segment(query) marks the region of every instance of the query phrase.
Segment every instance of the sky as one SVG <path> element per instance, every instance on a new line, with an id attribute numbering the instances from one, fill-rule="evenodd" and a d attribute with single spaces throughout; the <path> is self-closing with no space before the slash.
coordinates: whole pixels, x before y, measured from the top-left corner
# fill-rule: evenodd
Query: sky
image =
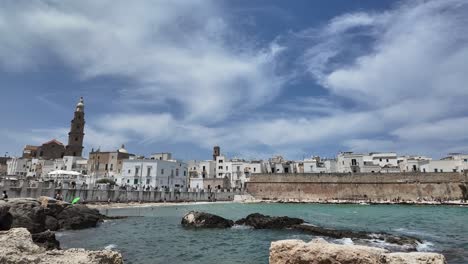
<path id="1" fill-rule="evenodd" d="M 160 152 L 172 152 L 177 159 L 210 159 L 213 145 L 221 145 L 221 152 L 230 157 L 261 159 L 280 154 L 289 159 L 300 159 L 314 155 L 333 158 L 340 151 L 370 152 L 375 151 L 392 151 L 407 155 L 420 154 L 439 158 L 451 152 L 468 152 L 468 0 L 391 1 L 383 0 L 328 1 L 236 0 L 145 0 L 137 1 L 5 0 L 0 2 L 0 155 L 20 155 L 25 144 L 40 144 L 54 138 L 66 143 L 68 130 L 75 106 L 81 95 L 85 101 L 85 154 L 92 149 L 115 150 L 124 144 L 129 152 L 142 155 Z"/>

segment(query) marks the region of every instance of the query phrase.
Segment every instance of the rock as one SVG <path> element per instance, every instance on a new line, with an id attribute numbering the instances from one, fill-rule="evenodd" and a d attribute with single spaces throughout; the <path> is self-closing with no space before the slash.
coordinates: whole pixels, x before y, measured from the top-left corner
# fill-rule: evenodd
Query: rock
<path id="1" fill-rule="evenodd" d="M 228 228 L 233 226 L 233 221 L 224 218 L 219 216 L 207 213 L 201 212 L 191 211 L 184 216 L 181 223 L 184 227 L 205 228 Z"/>
<path id="2" fill-rule="evenodd" d="M 32 233 L 37 233 L 45 231 L 45 227 L 46 209 L 42 207 L 40 202 L 35 199 L 27 198 L 18 198 L 16 199 L 9 199 L 7 204 L 10 208 L 9 211 L 13 218 L 13 222 L 11 227 L 23 227 L 28 229 Z"/>
<path id="3" fill-rule="evenodd" d="M 47 208 L 46 214 L 50 216 L 57 217 L 58 214 L 66 207 L 71 204 L 61 201 L 48 197 L 44 196 L 40 196 L 37 200 L 38 200 L 42 207 Z"/>
<path id="4" fill-rule="evenodd" d="M 406 236 L 398 236 L 390 234 L 384 233 L 373 233 L 360 231 L 340 230 L 330 229 L 312 225 L 308 224 L 302 224 L 292 227 L 295 229 L 305 233 L 311 234 L 317 236 L 323 236 L 337 239 L 344 238 L 350 238 L 354 240 L 379 240 L 387 242 L 387 243 L 402 246 L 400 250 L 411 251 L 415 251 L 419 243 L 423 242 L 417 238 Z"/>
<path id="5" fill-rule="evenodd" d="M 9 211 L 10 207 L 4 202 L 2 200 L 2 203 L 0 203 L 0 231 L 2 230 L 6 230 L 10 229 L 13 221 L 13 218 L 10 212 Z"/>
<path id="6" fill-rule="evenodd" d="M 56 216 L 57 221 L 58 219 L 59 229 L 70 229 L 72 230 L 88 228 L 92 227 L 96 227 L 98 223 L 102 222 L 104 216 L 100 214 L 97 209 L 92 209 L 84 205 L 68 205 Z"/>
<path id="7" fill-rule="evenodd" d="M 33 243 L 31 235 L 25 228 L 14 228 L 8 231 L 0 231 L 0 263 L 11 264 L 29 263 L 42 264 L 53 264 L 57 263 L 68 264 L 81 264 L 85 263 L 94 264 L 122 264 L 123 260 L 121 254 L 117 252 L 109 250 L 95 251 L 89 251 L 82 249 L 54 250 L 46 251 L 46 249 Z"/>
<path id="8" fill-rule="evenodd" d="M 48 230 L 53 231 L 57 231 L 59 229 L 59 225 L 58 221 L 55 217 L 48 215 L 46 215 L 45 224 L 45 229 Z"/>
<path id="9" fill-rule="evenodd" d="M 390 253 L 386 250 L 378 248 L 364 246 L 350 245 L 340 245 L 328 243 L 322 240 L 318 241 L 315 240 L 308 243 L 298 240 L 284 240 L 280 241 L 272 242 L 270 250 L 269 264 L 320 264 L 324 263 L 343 264 L 401 264 L 446 264 L 444 255 L 432 253 Z"/>
<path id="10" fill-rule="evenodd" d="M 40 233 L 32 234 L 32 240 L 38 245 L 47 249 L 48 250 L 56 249 L 60 249 L 60 243 L 57 239 L 56 241 L 55 233 L 48 230 Z"/>
<path id="11" fill-rule="evenodd" d="M 256 229 L 279 229 L 290 228 L 300 224 L 304 223 L 304 220 L 297 218 L 291 218 L 286 216 L 280 217 L 275 217 L 264 215 L 258 213 L 254 213 L 249 215 L 245 218 L 236 221 L 236 224 L 241 225 L 245 225 L 254 227 Z"/>

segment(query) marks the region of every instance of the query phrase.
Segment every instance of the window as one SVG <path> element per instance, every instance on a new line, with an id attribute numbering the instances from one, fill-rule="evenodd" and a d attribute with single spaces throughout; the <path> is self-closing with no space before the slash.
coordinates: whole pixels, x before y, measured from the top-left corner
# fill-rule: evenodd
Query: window
<path id="1" fill-rule="evenodd" d="M 146 182 L 146 184 L 150 184 L 150 179 L 147 179 Z"/>
<path id="2" fill-rule="evenodd" d="M 256 168 L 254 167 L 253 171 L 254 169 L 254 172 L 256 172 Z"/>
<path id="3" fill-rule="evenodd" d="M 219 163 L 223 163 L 223 160 L 219 160 Z"/>
<path id="4" fill-rule="evenodd" d="M 434 168 L 434 172 L 438 172 L 438 171 L 437 167 L 435 170 Z"/>
<path id="5" fill-rule="evenodd" d="M 382 158 L 380 158 L 379 161 L 382 162 Z"/>
<path id="6" fill-rule="evenodd" d="M 105 164 L 105 170 L 108 170 L 108 164 Z"/>
<path id="7" fill-rule="evenodd" d="M 356 159 L 352 159 L 351 162 L 352 166 L 356 166 L 357 164 L 357 163 Z"/>
<path id="8" fill-rule="evenodd" d="M 455 169 L 453 169 L 453 172 L 457 172 L 457 170 Z"/>
<path id="9" fill-rule="evenodd" d="M 222 176 L 222 173 L 219 173 L 218 176 Z"/>
<path id="10" fill-rule="evenodd" d="M 130 168 L 128 171 L 128 174 L 132 173 L 131 172 Z"/>
<path id="11" fill-rule="evenodd" d="M 468 159 L 464 159 L 464 162 L 468 162 Z"/>
<path id="12" fill-rule="evenodd" d="M 443 169 L 440 169 L 440 172 L 443 172 Z"/>
<path id="13" fill-rule="evenodd" d="M 150 176 L 152 167 L 147 167 L 147 176 Z"/>
<path id="14" fill-rule="evenodd" d="M 111 163 L 110 167 L 110 171 L 113 171 L 113 164 Z"/>
<path id="15" fill-rule="evenodd" d="M 186 171 L 184 169 L 184 176 L 186 176 Z"/>
<path id="16" fill-rule="evenodd" d="M 219 166 L 218 169 L 222 170 L 223 168 L 223 166 Z"/>
<path id="17" fill-rule="evenodd" d="M 226 170 L 228 170 L 228 166 L 226 166 Z"/>
<path id="18" fill-rule="evenodd" d="M 204 172 L 206 169 L 204 165 L 202 169 Z"/>
<path id="19" fill-rule="evenodd" d="M 134 179 L 134 184 L 138 184 L 138 179 Z"/>
<path id="20" fill-rule="evenodd" d="M 389 159 L 386 159 L 386 162 L 389 162 Z"/>
<path id="21" fill-rule="evenodd" d="M 161 174 L 164 175 L 164 169 L 161 169 Z"/>
<path id="22" fill-rule="evenodd" d="M 139 167 L 135 167 L 135 175 L 137 176 L 139 173 Z"/>
<path id="23" fill-rule="evenodd" d="M 179 176 L 179 170 L 180 169 L 176 168 L 176 176 L 175 174 L 176 177 Z"/>
<path id="24" fill-rule="evenodd" d="M 237 171 L 240 171 L 240 166 L 237 166 Z"/>
<path id="25" fill-rule="evenodd" d="M 130 181 L 131 180 L 127 179 L 127 183 L 130 183 Z"/>

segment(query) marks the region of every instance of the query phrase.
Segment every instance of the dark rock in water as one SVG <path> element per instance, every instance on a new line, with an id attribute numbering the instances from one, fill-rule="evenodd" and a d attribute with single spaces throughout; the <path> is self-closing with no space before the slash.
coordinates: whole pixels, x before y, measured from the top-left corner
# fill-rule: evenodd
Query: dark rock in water
<path id="1" fill-rule="evenodd" d="M 97 209 L 92 209 L 84 205 L 69 205 L 62 210 L 57 216 L 58 223 L 59 225 L 59 229 L 70 229 L 72 230 L 88 228 L 92 227 L 96 227 L 98 223 L 102 222 L 104 216 L 100 214 Z"/>
<path id="2" fill-rule="evenodd" d="M 36 199 L 26 198 L 20 198 L 18 199 L 11 199 L 6 203 L 10 207 L 9 211 L 13 218 L 12 228 L 23 227 L 27 229 L 32 233 L 37 233 L 41 232 L 45 230 L 45 226 L 46 210 Z"/>
<path id="3" fill-rule="evenodd" d="M 241 225 L 245 225 L 254 227 L 256 229 L 279 229 L 290 228 L 297 225 L 304 223 L 304 220 L 297 218 L 292 218 L 285 216 L 279 217 L 275 217 L 264 215 L 258 213 L 254 213 L 249 215 L 245 218 L 239 220 L 234 223 Z"/>
<path id="4" fill-rule="evenodd" d="M 45 228 L 48 230 L 53 231 L 57 231 L 59 229 L 59 225 L 58 221 L 55 217 L 48 215 L 47 214 L 45 221 Z"/>
<path id="5" fill-rule="evenodd" d="M 10 207 L 3 202 L 0 205 L 0 231 L 5 230 L 9 230 L 11 227 L 13 220 L 13 218 L 10 212 L 9 211 Z"/>
<path id="6" fill-rule="evenodd" d="M 233 226 L 234 222 L 219 216 L 207 213 L 201 212 L 191 211 L 184 216 L 181 223 L 184 227 L 205 228 L 228 228 Z"/>
<path id="7" fill-rule="evenodd" d="M 401 246 L 405 246 L 408 251 L 416 250 L 417 245 L 422 242 L 420 239 L 414 237 L 404 236 L 398 236 L 386 233 L 373 233 L 361 231 L 339 230 L 325 228 L 307 224 L 303 224 L 292 227 L 296 230 L 306 233 L 318 236 L 323 236 L 337 239 L 344 238 L 348 238 L 362 240 L 377 240 L 384 241 L 388 243 Z"/>
<path id="8" fill-rule="evenodd" d="M 50 231 L 45 231 L 40 233 L 32 234 L 32 240 L 38 245 L 48 250 L 56 249 L 60 249 L 60 244 L 58 240 L 56 240 L 55 233 Z"/>

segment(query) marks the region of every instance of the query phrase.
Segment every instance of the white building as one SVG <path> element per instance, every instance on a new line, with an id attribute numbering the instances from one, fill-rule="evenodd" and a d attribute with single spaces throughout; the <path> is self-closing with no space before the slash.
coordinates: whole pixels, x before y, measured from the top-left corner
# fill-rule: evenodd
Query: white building
<path id="1" fill-rule="evenodd" d="M 9 175 L 26 176 L 29 170 L 28 164 L 31 160 L 30 159 L 16 158 L 11 158 L 11 159 L 7 161 L 7 175 Z"/>
<path id="2" fill-rule="evenodd" d="M 209 179 L 216 178 L 216 161 L 212 160 L 198 161 L 193 160 L 188 162 L 188 170 L 190 183 L 189 184 L 190 188 L 195 189 L 204 189 L 204 179 Z"/>
<path id="3" fill-rule="evenodd" d="M 400 156 L 402 157 L 398 157 L 398 162 L 400 169 L 401 172 L 418 172 L 422 171 L 421 166 L 427 164 L 433 159 L 425 156 Z"/>
<path id="4" fill-rule="evenodd" d="M 138 187 L 165 188 L 182 188 L 187 187 L 188 169 L 185 163 L 173 160 L 143 159 L 136 159 L 130 160 L 124 160 L 122 166 L 122 171 L 121 175 L 117 177 L 117 184 Z"/>
<path id="5" fill-rule="evenodd" d="M 342 152 L 338 154 L 336 166 L 337 166 L 337 172 L 342 173 L 375 173 L 379 172 L 386 173 L 393 173 L 400 172 L 400 168 L 398 162 L 397 154 L 393 152 L 374 152 L 367 154 L 361 154 L 350 152 Z"/>
<path id="6" fill-rule="evenodd" d="M 263 167 L 261 161 L 246 161 L 242 159 L 235 158 L 228 161 L 224 155 L 220 155 L 216 157 L 216 166 L 215 170 L 216 174 L 216 178 L 228 178 L 230 182 L 231 187 L 239 188 L 243 188 L 246 182 L 250 181 L 250 175 L 254 173 L 263 173 Z"/>
<path id="7" fill-rule="evenodd" d="M 456 153 L 453 153 L 448 156 L 440 160 L 431 160 L 425 164 L 420 166 L 420 170 L 423 172 L 463 172 L 468 169 L 468 155 Z"/>
<path id="8" fill-rule="evenodd" d="M 331 173 L 336 172 L 336 160 L 330 159 L 321 160 L 319 156 L 314 156 L 314 157 L 298 162 L 296 162 L 296 169 L 297 173 Z"/>

